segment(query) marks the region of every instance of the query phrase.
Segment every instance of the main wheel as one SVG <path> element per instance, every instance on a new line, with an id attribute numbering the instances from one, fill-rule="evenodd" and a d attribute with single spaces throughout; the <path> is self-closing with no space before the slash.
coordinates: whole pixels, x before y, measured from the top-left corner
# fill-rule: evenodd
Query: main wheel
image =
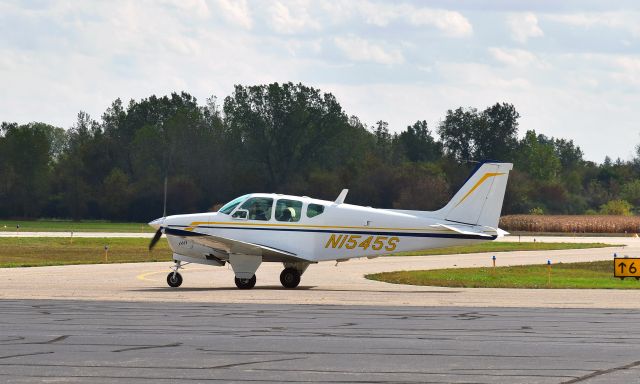
<path id="1" fill-rule="evenodd" d="M 256 282 L 256 276 L 254 275 L 253 274 L 252 278 L 248 279 L 235 278 L 235 282 L 236 286 L 240 289 L 251 289 L 255 286 Z"/>
<path id="2" fill-rule="evenodd" d="M 174 272 L 176 273 L 172 272 L 168 274 L 167 278 L 167 282 L 169 286 L 175 288 L 179 287 L 182 283 L 183 279 L 180 273 Z"/>
<path id="3" fill-rule="evenodd" d="M 295 288 L 299 285 L 301 278 L 299 271 L 294 268 L 285 268 L 281 273 L 280 278 L 281 284 L 286 288 L 290 289 Z"/>

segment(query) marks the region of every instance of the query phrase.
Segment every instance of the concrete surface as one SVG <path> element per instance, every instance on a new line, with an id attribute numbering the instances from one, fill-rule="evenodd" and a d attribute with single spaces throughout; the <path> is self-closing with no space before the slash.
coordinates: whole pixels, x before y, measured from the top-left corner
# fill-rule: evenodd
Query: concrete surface
<path id="1" fill-rule="evenodd" d="M 640 376 L 640 339 L 632 326 L 640 321 L 640 312 L 627 310 L 499 308 L 444 308 L 422 307 L 227 304 L 169 303 L 139 303 L 112 301 L 2 300 L 0 304 L 0 383 L 190 383 L 195 382 L 336 383 L 583 383 L 637 383 Z"/>
<path id="2" fill-rule="evenodd" d="M 170 290 L 165 281 L 171 263 L 157 263 L 88 265 L 6 269 L 4 284 L 0 293 L 0 299 L 65 299 L 151 301 L 175 301 L 217 303 L 331 304 L 432 306 L 569 307 L 592 308 L 640 308 L 640 300 L 636 299 L 639 292 L 615 290 L 545 290 L 523 289 L 472 289 L 406 286 L 377 282 L 364 279 L 364 274 L 398 270 L 432 269 L 451 267 L 491 266 L 491 253 L 459 255 L 398 257 L 383 257 L 371 260 L 359 259 L 338 264 L 327 262 L 311 265 L 302 278 L 301 286 L 294 290 L 284 290 L 278 281 L 282 266 L 276 263 L 264 263 L 257 272 L 257 287 L 248 291 L 235 289 L 231 268 L 189 265 L 182 272 L 184 280 L 183 287 Z M 530 251 L 520 252 L 496 253 L 498 265 L 535 264 L 545 263 L 549 258 L 553 263 L 612 259 L 613 252 L 635 255 L 640 255 L 640 239 L 625 238 L 624 242 L 631 245 L 596 249 L 534 252 Z"/>

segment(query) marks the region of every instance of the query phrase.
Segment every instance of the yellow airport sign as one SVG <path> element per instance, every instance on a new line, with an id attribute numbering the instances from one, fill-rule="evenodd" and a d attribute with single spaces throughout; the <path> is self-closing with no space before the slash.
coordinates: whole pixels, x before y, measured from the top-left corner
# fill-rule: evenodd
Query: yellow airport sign
<path id="1" fill-rule="evenodd" d="M 632 258 L 624 257 L 622 258 L 614 258 L 614 277 L 618 277 L 622 279 L 626 277 L 635 277 L 636 279 L 640 279 L 640 258 Z"/>

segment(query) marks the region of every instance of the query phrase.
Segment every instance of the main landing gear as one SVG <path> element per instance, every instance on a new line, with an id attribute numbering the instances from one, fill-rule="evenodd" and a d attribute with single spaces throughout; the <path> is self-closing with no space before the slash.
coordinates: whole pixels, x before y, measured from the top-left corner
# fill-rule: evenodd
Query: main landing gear
<path id="1" fill-rule="evenodd" d="M 172 271 L 167 276 L 167 284 L 171 287 L 175 288 L 179 287 L 182 283 L 183 279 L 181 275 L 178 271 L 181 267 L 181 262 L 179 261 L 174 261 L 175 263 L 173 267 L 171 267 Z"/>
<path id="2" fill-rule="evenodd" d="M 301 279 L 301 274 L 297 269 L 289 267 L 284 269 L 280 275 L 280 280 L 283 287 L 290 289 L 296 288 L 299 284 Z"/>

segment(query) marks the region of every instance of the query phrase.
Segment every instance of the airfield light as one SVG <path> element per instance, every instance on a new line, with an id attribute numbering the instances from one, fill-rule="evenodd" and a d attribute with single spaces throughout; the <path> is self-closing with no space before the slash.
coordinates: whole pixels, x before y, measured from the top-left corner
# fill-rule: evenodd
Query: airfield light
<path id="1" fill-rule="evenodd" d="M 551 281 L 551 259 L 547 260 L 548 274 L 548 284 L 550 287 Z"/>
<path id="2" fill-rule="evenodd" d="M 109 246 L 107 245 L 104 246 L 105 254 L 105 262 L 108 262 L 108 256 Z"/>
<path id="3" fill-rule="evenodd" d="M 493 265 L 494 269 L 496 266 L 496 256 L 494 255 L 492 257 Z"/>

